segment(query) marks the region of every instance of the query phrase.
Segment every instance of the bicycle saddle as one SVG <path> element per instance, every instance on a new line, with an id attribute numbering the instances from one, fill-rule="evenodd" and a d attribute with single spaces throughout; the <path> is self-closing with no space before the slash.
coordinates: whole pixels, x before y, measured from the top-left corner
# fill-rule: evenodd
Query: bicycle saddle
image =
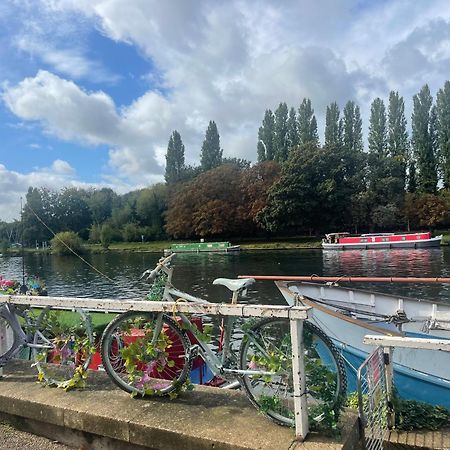
<path id="1" fill-rule="evenodd" d="M 255 282 L 255 279 L 251 278 L 245 279 L 234 279 L 218 278 L 213 281 L 214 286 L 215 285 L 222 285 L 234 292 L 246 288 Z"/>

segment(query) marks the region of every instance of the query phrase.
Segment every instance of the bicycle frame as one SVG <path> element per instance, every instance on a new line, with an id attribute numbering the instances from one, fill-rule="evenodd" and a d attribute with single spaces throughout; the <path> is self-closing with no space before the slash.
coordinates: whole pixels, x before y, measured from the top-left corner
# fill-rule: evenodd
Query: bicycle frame
<path id="1" fill-rule="evenodd" d="M 0 357 L 0 367 L 4 365 L 21 350 L 24 346 L 29 345 L 30 340 L 27 334 L 20 323 L 19 317 L 23 317 L 27 322 L 28 325 L 28 320 L 26 316 L 20 313 L 20 312 L 14 304 L 4 304 L 0 306 L 0 316 L 6 320 L 11 327 L 13 334 L 13 343 L 11 349 L 13 352 L 6 357 Z"/>
<path id="2" fill-rule="evenodd" d="M 201 333 L 185 314 L 181 313 L 177 313 L 183 324 L 197 339 L 198 343 L 191 347 L 191 355 L 198 353 L 212 371 L 215 376 L 227 374 L 234 375 L 273 375 L 273 372 L 269 372 L 257 370 L 243 370 L 227 367 L 227 362 L 231 353 L 230 348 L 231 336 L 236 320 L 234 317 L 227 317 L 224 322 L 223 350 L 220 359 L 209 345 L 201 340 Z M 173 302 L 184 301 L 207 304 L 212 303 L 204 299 L 193 296 L 177 289 L 172 284 L 173 268 L 161 264 L 161 270 L 167 275 L 167 279 L 163 295 L 163 301 L 169 301 Z M 239 291 L 234 291 L 232 295 L 231 303 L 238 303 Z M 251 339 L 250 333 L 245 333 L 247 337 Z M 254 343 L 259 346 L 255 339 Z"/>

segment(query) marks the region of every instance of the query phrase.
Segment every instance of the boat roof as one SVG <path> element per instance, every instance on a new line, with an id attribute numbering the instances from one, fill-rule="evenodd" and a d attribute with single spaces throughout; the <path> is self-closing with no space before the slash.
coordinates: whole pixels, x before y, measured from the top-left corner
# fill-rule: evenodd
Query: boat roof
<path id="1" fill-rule="evenodd" d="M 337 232 L 335 233 L 329 233 L 325 235 L 327 236 L 347 236 L 351 234 L 348 232 Z"/>

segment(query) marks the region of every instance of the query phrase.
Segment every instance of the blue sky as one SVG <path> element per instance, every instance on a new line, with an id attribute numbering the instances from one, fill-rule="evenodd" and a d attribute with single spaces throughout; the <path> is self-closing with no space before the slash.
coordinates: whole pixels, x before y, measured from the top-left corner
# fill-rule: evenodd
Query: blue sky
<path id="1" fill-rule="evenodd" d="M 109 186 L 121 193 L 161 181 L 164 173 L 164 156 L 169 135 L 176 128 L 185 142 L 187 163 L 198 164 L 201 145 L 209 120 L 215 120 L 219 129 L 224 155 L 242 157 L 255 161 L 257 131 L 266 108 L 275 109 L 281 100 L 297 108 L 304 96 L 312 99 L 322 136 L 326 105 L 335 100 L 342 107 L 348 99 L 360 104 L 366 127 L 371 101 L 378 96 L 386 99 L 392 88 L 404 96 L 409 120 L 413 95 L 427 82 L 434 94 L 450 76 L 450 4 L 445 0 L 416 1 L 304 0 L 271 1 L 267 0 L 218 2 L 202 0 L 175 0 L 164 2 L 152 0 L 3 0 L 0 4 L 0 220 L 10 220 L 18 216 L 19 200 L 30 185 L 59 189 L 65 186 Z"/>

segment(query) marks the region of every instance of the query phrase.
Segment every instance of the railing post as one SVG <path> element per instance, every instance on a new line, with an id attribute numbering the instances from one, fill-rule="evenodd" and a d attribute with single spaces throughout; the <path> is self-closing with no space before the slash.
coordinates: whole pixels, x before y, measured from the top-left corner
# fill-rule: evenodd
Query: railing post
<path id="1" fill-rule="evenodd" d="M 306 391 L 306 383 L 304 365 L 304 354 L 303 331 L 303 320 L 295 320 L 291 319 L 290 324 L 292 352 L 292 366 L 293 376 L 294 398 L 295 424 L 296 439 L 300 441 L 304 440 L 309 431 Z"/>
<path id="2" fill-rule="evenodd" d="M 387 398 L 388 410 L 387 414 L 388 426 L 389 428 L 393 428 L 395 424 L 395 412 L 392 400 L 393 386 L 393 352 L 394 348 L 390 346 L 386 347 L 383 347 L 384 357 L 384 366 L 386 385 Z"/>

